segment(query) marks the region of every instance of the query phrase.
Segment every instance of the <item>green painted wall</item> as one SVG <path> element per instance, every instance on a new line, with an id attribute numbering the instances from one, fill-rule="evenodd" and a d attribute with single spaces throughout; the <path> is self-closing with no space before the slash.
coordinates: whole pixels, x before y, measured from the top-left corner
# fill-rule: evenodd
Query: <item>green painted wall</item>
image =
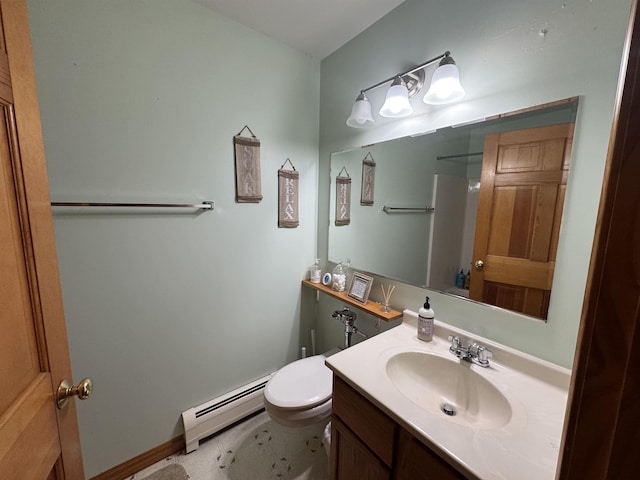
<path id="1" fill-rule="evenodd" d="M 87 477 L 93 476 L 182 434 L 181 412 L 275 370 L 298 356 L 301 342 L 308 344 L 310 323 L 300 322 L 300 282 L 315 257 L 318 159 L 319 62 L 188 0 L 118 1 L 80 0 L 28 1 L 50 187 L 53 200 L 172 202 L 216 201 L 214 213 L 133 212 L 55 209 L 54 218 L 73 370 L 76 380 L 90 375 L 96 384 L 92 399 L 78 404 L 81 437 Z M 262 203 L 235 204 L 233 138 L 246 123 L 262 141 Z M 300 228 L 277 229 L 277 170 L 289 157 L 300 174 Z"/>
<path id="2" fill-rule="evenodd" d="M 580 97 L 574 153 L 549 322 L 545 324 L 431 292 L 437 318 L 560 364 L 571 366 L 590 254 L 630 1 L 487 0 L 480 5 L 460 0 L 409 0 L 319 64 L 311 59 L 188 0 L 28 0 L 51 192 L 54 200 L 135 201 L 168 201 L 215 200 L 216 211 L 199 215 L 131 212 L 56 211 L 54 216 L 73 369 L 76 379 L 91 375 L 97 383 L 93 399 L 78 406 L 86 474 L 90 477 L 181 434 L 180 412 L 270 372 L 296 357 L 317 317 L 319 348 L 341 344 L 342 330 L 329 314 L 342 305 L 300 289 L 300 281 L 316 254 L 326 261 L 329 214 L 329 169 L 331 153 L 576 95 Z M 371 131 L 352 130 L 343 123 L 359 90 L 449 49 L 458 63 L 468 96 L 455 106 L 432 108 L 414 100 L 415 115 L 400 121 L 379 121 Z M 262 141 L 262 203 L 250 205 L 235 204 L 232 137 L 247 123 Z M 277 169 L 289 156 L 301 175 L 300 228 L 277 229 Z M 393 306 L 417 309 L 427 291 L 416 287 L 397 285 Z M 358 326 L 371 335 L 386 327 L 361 314 Z M 379 109 L 384 88 L 369 95 Z"/>
<path id="3" fill-rule="evenodd" d="M 329 218 L 329 170 L 331 153 L 469 121 L 573 96 L 580 98 L 572 161 L 548 322 L 544 324 L 518 315 L 402 284 L 397 287 L 392 301 L 393 306 L 417 310 L 429 292 L 438 319 L 567 367 L 572 364 L 589 263 L 625 35 L 630 9 L 629 0 L 614 0 L 605 2 L 542 0 L 536 2 L 497 0 L 470 2 L 459 0 L 406 0 L 405 2 L 321 63 L 319 207 L 318 255 L 326 259 Z M 376 126 L 367 130 L 353 129 L 344 125 L 354 100 L 360 90 L 440 54 L 449 49 L 459 67 L 467 97 L 455 105 L 434 107 L 423 104 L 420 95 L 413 100 L 414 114 L 409 118 L 393 121 L 376 115 L 384 99 L 385 87 L 368 93 L 375 112 Z M 331 345 L 339 338 L 326 319 L 334 305 L 324 300 L 319 308 L 319 336 Z M 380 300 L 379 288 L 373 285 L 372 299 Z M 353 254 L 352 263 L 357 268 L 357 254 Z M 428 80 L 435 67 L 426 72 Z"/>

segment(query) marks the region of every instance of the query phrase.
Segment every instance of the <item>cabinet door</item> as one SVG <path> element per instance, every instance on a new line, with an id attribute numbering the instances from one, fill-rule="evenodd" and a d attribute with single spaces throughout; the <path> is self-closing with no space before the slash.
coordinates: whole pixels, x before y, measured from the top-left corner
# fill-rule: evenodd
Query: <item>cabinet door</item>
<path id="1" fill-rule="evenodd" d="M 331 429 L 332 433 L 331 443 L 330 468 L 331 480 L 391 480 L 391 475 L 390 471 L 382 461 L 377 458 L 338 418 L 332 417 Z"/>
<path id="2" fill-rule="evenodd" d="M 332 414 L 337 417 L 379 458 L 390 468 L 393 463 L 393 457 L 397 424 L 384 413 L 340 378 L 334 376 L 334 386 L 333 393 Z"/>
<path id="3" fill-rule="evenodd" d="M 397 480 L 465 480 L 467 478 L 443 460 L 409 433 L 401 429 L 398 436 L 398 442 L 397 461 L 394 479 Z"/>

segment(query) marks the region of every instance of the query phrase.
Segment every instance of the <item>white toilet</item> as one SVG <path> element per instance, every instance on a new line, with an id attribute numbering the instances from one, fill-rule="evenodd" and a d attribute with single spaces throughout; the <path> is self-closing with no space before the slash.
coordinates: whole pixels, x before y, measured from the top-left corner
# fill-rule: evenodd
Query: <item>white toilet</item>
<path id="1" fill-rule="evenodd" d="M 328 418 L 331 414 L 332 394 L 332 372 L 324 363 L 326 355 L 314 355 L 291 363 L 278 370 L 271 378 L 265 387 L 264 394 L 264 401 L 266 410 L 269 416 L 275 421 L 286 426 L 298 427 L 320 422 Z"/>

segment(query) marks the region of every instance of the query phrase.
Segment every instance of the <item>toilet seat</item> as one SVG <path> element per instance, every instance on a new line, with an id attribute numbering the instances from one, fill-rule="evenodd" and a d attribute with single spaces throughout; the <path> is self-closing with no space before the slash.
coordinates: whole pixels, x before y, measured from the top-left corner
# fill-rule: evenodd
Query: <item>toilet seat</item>
<path id="1" fill-rule="evenodd" d="M 266 411 L 274 420 L 285 425 L 294 426 L 301 426 L 321 421 L 327 418 L 331 412 L 332 380 L 332 372 L 324 363 L 326 357 L 322 355 L 316 355 L 299 360 L 287 365 L 274 374 L 265 387 L 264 394 Z"/>
<path id="2" fill-rule="evenodd" d="M 279 408 L 288 408 L 292 409 L 309 408 L 321 404 L 331 398 L 332 392 L 332 372 L 324 363 L 326 357 L 322 355 L 317 355 L 295 361 L 285 366 L 275 373 L 266 385 L 264 394 L 266 399 L 270 404 Z"/>

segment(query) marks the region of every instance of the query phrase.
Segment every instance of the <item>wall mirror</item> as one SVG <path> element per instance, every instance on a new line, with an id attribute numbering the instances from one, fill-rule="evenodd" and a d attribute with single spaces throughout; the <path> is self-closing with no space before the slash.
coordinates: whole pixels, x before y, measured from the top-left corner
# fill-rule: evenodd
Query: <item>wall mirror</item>
<path id="1" fill-rule="evenodd" d="M 354 269 L 369 272 L 406 283 L 497 306 L 545 320 L 551 294 L 556 252 L 571 156 L 571 146 L 578 99 L 572 98 L 545 105 L 503 114 L 471 124 L 444 128 L 423 135 L 400 138 L 331 155 L 331 194 L 328 260 L 335 262 L 350 260 Z M 348 222 L 336 222 L 336 179 L 338 172 L 351 178 L 351 196 Z"/>

